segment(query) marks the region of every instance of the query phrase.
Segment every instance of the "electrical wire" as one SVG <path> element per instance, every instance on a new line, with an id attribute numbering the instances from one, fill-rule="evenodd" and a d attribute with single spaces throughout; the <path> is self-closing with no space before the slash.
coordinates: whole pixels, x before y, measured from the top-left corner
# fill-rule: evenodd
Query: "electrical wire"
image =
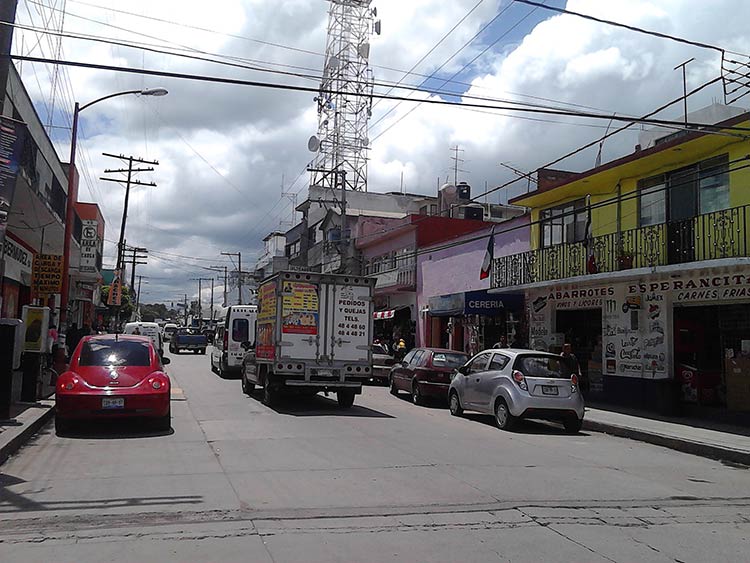
<path id="1" fill-rule="evenodd" d="M 249 86 L 300 92 L 332 94 L 333 91 L 294 85 L 221 77 L 145 69 L 136 69 L 120 66 L 16 55 L 4 55 L 12 59 L 30 62 L 59 64 L 73 67 L 112 71 L 140 75 L 140 74 L 170 78 L 190 80 L 209 83 Z M 476 103 L 454 102 L 438 99 L 428 99 L 417 102 L 460 108 L 469 108 L 492 109 L 506 111 L 556 115 L 593 119 L 611 120 L 630 123 L 638 123 L 700 129 L 710 132 L 716 130 L 750 132 L 750 128 L 733 126 L 720 127 L 710 124 L 628 116 L 599 114 L 588 112 L 541 108 L 498 106 Z M 371 97 L 393 100 L 398 100 L 414 102 L 415 100 L 402 96 L 396 96 L 373 93 Z"/>

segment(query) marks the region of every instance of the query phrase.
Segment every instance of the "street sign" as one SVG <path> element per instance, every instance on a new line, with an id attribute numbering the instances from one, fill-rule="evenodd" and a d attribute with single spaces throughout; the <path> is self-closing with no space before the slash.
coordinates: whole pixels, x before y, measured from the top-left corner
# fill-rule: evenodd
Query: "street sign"
<path id="1" fill-rule="evenodd" d="M 83 225 L 81 241 L 81 252 L 79 269 L 81 272 L 94 273 L 97 271 L 97 254 L 99 239 L 97 226 L 99 221 L 93 220 L 82 220 Z"/>
<path id="2" fill-rule="evenodd" d="M 120 306 L 122 297 L 122 287 L 121 270 L 117 269 L 119 270 L 115 270 L 115 274 L 112 283 L 111 282 L 107 303 L 108 306 Z"/>
<path id="3" fill-rule="evenodd" d="M 63 255 L 42 254 L 38 254 L 34 257 L 32 272 L 32 289 L 36 297 L 47 295 L 61 293 L 62 289 L 63 273 Z"/>

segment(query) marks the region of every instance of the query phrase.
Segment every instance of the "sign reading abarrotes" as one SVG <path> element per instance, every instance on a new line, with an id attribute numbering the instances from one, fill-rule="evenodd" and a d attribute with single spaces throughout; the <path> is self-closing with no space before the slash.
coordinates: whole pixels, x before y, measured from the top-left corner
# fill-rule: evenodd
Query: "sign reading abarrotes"
<path id="1" fill-rule="evenodd" d="M 55 294 L 62 292 L 63 268 L 63 255 L 39 254 L 34 257 L 32 272 L 32 289 L 36 296 Z"/>

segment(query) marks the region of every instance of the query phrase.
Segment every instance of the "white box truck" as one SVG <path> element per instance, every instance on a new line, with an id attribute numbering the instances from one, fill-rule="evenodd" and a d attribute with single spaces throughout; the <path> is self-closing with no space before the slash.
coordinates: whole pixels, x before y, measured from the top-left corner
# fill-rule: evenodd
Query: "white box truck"
<path id="1" fill-rule="evenodd" d="M 258 289 L 258 307 L 255 346 L 249 350 L 242 371 L 242 383 L 244 391 L 249 394 L 257 384 L 263 388 L 263 402 L 271 406 L 280 392 L 295 390 L 300 393 L 313 395 L 321 391 L 336 392 L 339 405 L 346 408 L 351 407 L 357 394 L 361 393 L 362 383 L 372 376 L 373 291 L 375 282 L 374 278 L 336 274 L 324 274 L 311 272 L 283 271 L 272 276 L 261 283 Z"/>

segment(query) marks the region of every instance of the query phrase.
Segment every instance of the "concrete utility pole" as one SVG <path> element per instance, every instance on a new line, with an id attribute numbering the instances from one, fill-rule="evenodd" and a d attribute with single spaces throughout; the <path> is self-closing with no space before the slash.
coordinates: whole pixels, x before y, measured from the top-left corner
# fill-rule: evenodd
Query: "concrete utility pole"
<path id="1" fill-rule="evenodd" d="M 126 262 L 130 262 L 131 266 L 131 288 L 135 288 L 136 265 L 144 265 L 148 263 L 145 261 L 138 261 L 141 260 L 146 260 L 148 251 L 146 248 L 140 247 L 128 247 L 125 240 L 124 242 L 123 251 L 123 266 Z"/>
<path id="2" fill-rule="evenodd" d="M 187 328 L 188 325 L 188 316 L 189 312 L 188 309 L 188 305 L 187 294 L 184 294 L 184 305 L 185 323 L 184 323 Z"/>
<path id="3" fill-rule="evenodd" d="M 227 295 L 228 287 L 228 270 L 226 266 L 212 266 L 207 269 L 212 271 L 223 272 L 224 279 L 223 300 L 223 306 L 226 307 L 228 303 L 227 299 L 228 293 Z"/>
<path id="4" fill-rule="evenodd" d="M 238 276 L 238 304 L 242 306 L 242 273 L 241 252 L 231 253 L 227 252 L 223 252 L 220 254 L 227 256 L 238 256 L 238 270 L 237 268 Z"/>
<path id="5" fill-rule="evenodd" d="M 202 281 L 209 281 L 209 280 L 213 282 L 213 278 L 191 278 L 192 281 L 198 281 L 199 288 L 198 297 L 198 306 L 199 328 L 202 328 L 202 323 L 203 319 L 202 314 L 202 301 L 201 297 L 202 293 Z M 212 299 L 212 310 L 213 308 L 213 297 Z"/>
<path id="6" fill-rule="evenodd" d="M 211 320 L 213 324 L 214 318 L 214 278 L 211 278 L 211 307 L 210 305 L 211 313 Z"/>

